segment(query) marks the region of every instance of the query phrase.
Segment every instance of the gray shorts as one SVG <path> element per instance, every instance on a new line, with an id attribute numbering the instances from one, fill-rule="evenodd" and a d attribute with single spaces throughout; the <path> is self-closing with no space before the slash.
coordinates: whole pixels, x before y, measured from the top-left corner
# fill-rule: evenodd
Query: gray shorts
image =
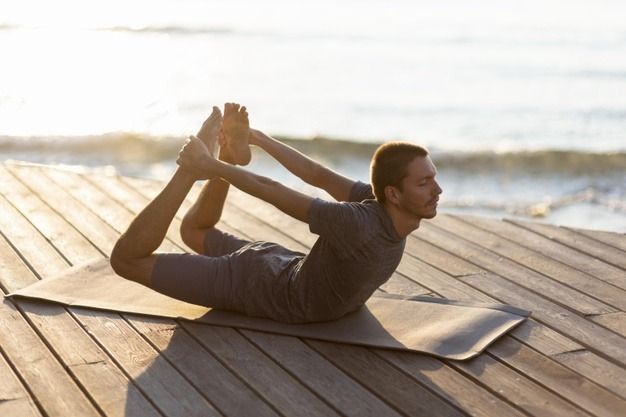
<path id="1" fill-rule="evenodd" d="M 288 288 L 292 270 L 305 254 L 292 251 L 280 245 L 268 242 L 252 242 L 214 228 L 207 232 L 204 243 L 204 255 L 167 253 L 158 255 L 152 274 L 152 287 L 157 291 L 174 298 L 195 304 L 219 309 L 235 311 L 254 316 L 271 318 L 282 321 L 290 321 L 290 312 Z"/>

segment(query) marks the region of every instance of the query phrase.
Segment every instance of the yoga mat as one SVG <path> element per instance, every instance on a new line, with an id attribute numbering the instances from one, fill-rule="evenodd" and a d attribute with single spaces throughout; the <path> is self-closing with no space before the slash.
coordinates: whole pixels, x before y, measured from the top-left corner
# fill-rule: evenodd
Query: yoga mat
<path id="1" fill-rule="evenodd" d="M 476 356 L 499 337 L 523 321 L 530 315 L 528 311 L 506 305 L 448 300 L 422 296 L 407 298 L 399 296 L 371 297 L 363 308 L 334 321 L 306 324 L 285 324 L 266 319 L 249 317 L 240 314 L 212 309 L 179 301 L 117 276 L 111 268 L 108 260 L 103 259 L 71 268 L 59 276 L 41 281 L 8 295 L 8 297 L 24 297 L 50 301 L 70 306 L 78 306 L 104 310 L 191 320 L 216 325 L 233 327 L 321 340 L 374 347 L 415 351 L 449 359 L 464 360 Z"/>

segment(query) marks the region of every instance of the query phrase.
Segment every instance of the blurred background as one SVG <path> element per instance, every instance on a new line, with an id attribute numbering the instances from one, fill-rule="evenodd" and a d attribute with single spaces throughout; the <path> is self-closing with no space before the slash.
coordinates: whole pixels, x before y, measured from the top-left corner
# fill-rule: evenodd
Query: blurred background
<path id="1" fill-rule="evenodd" d="M 0 157 L 11 159 L 115 172 L 126 175 L 166 179 L 173 171 L 176 154 L 187 135 L 195 133 L 214 105 L 233 100 L 247 105 L 253 126 L 282 139 L 355 179 L 367 180 L 369 159 L 377 143 L 401 138 L 430 148 L 444 190 L 440 211 L 531 219 L 569 226 L 626 232 L 626 1 L 552 1 L 360 0 L 326 0 L 212 1 L 204 0 L 14 1 L 0 0 Z M 259 152 L 255 152 L 251 169 L 306 191 L 316 193 Z"/>

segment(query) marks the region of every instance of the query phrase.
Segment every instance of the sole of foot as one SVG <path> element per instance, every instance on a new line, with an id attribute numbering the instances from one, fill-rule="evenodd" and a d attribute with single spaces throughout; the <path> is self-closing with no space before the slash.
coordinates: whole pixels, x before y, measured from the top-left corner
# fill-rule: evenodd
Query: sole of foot
<path id="1" fill-rule="evenodd" d="M 251 153 L 249 143 L 249 138 L 250 132 L 248 114 L 245 107 L 241 107 L 235 103 L 226 103 L 224 107 L 224 115 L 222 123 L 222 127 L 225 138 L 225 145 L 233 160 L 238 165 L 248 165 L 251 159 Z"/>
<path id="2" fill-rule="evenodd" d="M 217 143 L 222 121 L 222 115 L 220 110 L 217 106 L 213 106 L 212 112 L 202 125 L 196 136 L 207 146 L 211 155 L 215 156 L 217 149 Z"/>

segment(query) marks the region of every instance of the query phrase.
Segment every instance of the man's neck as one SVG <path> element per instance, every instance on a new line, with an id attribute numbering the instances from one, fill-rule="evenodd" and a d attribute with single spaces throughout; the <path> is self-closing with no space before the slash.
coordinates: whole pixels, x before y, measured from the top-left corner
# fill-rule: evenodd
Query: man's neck
<path id="1" fill-rule="evenodd" d="M 411 216 L 406 213 L 399 210 L 391 204 L 384 204 L 383 206 L 385 210 L 391 219 L 394 227 L 397 233 L 400 238 L 404 238 L 414 231 L 419 228 L 422 219 L 414 216 Z"/>

